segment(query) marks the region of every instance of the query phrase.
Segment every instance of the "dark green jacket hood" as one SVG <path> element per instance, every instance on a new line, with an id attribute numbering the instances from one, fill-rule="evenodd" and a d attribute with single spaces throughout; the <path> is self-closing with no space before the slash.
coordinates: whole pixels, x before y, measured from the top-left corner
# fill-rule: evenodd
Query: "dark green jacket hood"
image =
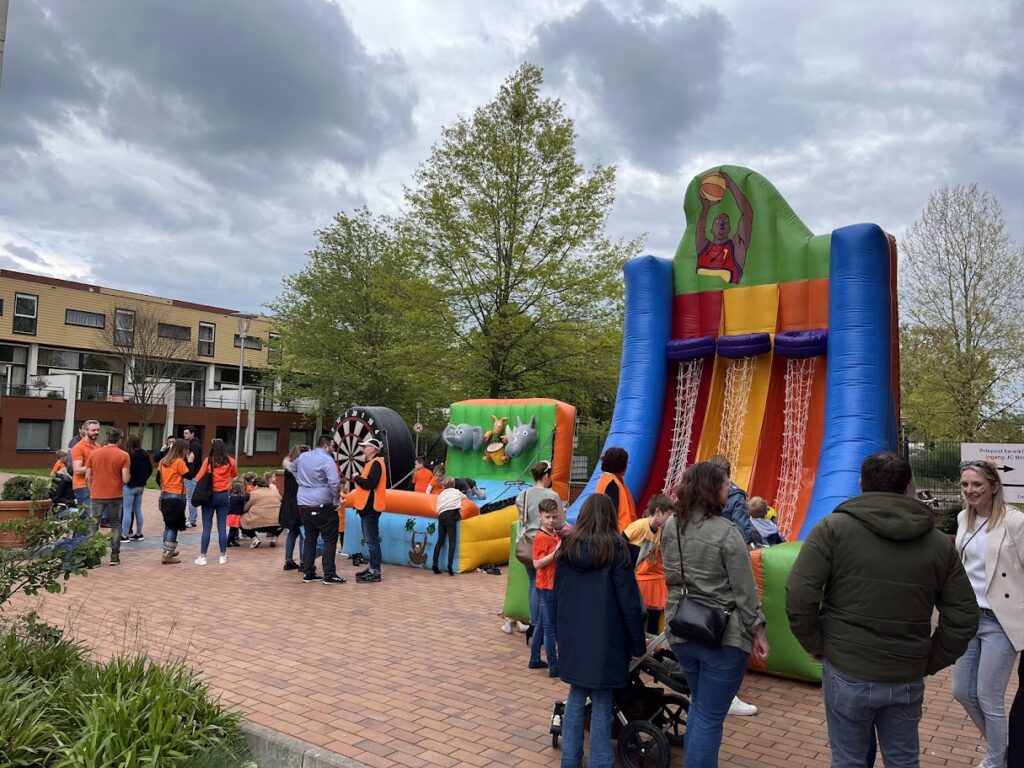
<path id="1" fill-rule="evenodd" d="M 883 492 L 866 492 L 843 503 L 834 510 L 834 514 L 846 514 L 855 518 L 874 534 L 893 541 L 911 541 L 931 532 L 934 528 L 934 518 L 931 510 L 921 502 L 906 496 Z"/>

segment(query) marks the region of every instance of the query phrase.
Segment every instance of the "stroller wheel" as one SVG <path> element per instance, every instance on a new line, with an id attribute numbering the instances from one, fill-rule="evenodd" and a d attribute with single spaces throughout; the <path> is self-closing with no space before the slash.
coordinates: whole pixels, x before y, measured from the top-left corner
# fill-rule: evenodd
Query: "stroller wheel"
<path id="1" fill-rule="evenodd" d="M 661 727 L 670 745 L 675 746 L 682 746 L 684 742 L 684 734 L 689 705 L 688 698 L 674 694 L 668 694 L 663 697 L 661 709 L 651 721 L 656 725 Z"/>
<path id="2" fill-rule="evenodd" d="M 635 720 L 626 724 L 619 733 L 617 744 L 618 755 L 623 768 L 668 768 L 670 762 L 671 750 L 667 737 L 659 727 L 647 720 Z"/>

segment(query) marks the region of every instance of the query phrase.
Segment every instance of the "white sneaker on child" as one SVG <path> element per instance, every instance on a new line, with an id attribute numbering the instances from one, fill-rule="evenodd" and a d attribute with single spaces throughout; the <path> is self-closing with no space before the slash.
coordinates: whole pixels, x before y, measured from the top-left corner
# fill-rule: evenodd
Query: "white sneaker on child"
<path id="1" fill-rule="evenodd" d="M 207 565 L 207 558 L 201 555 L 193 561 L 197 566 L 203 566 Z"/>
<path id="2" fill-rule="evenodd" d="M 501 631 L 506 634 L 510 634 L 513 632 L 512 619 L 507 619 L 501 627 Z"/>
<path id="3" fill-rule="evenodd" d="M 219 565 L 223 565 L 227 563 L 228 559 L 226 554 L 223 554 L 219 556 Z"/>

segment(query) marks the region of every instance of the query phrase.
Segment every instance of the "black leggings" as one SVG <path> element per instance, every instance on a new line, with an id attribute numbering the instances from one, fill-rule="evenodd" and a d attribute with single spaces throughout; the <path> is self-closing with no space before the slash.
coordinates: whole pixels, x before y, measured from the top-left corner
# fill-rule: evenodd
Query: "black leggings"
<path id="1" fill-rule="evenodd" d="M 646 631 L 648 634 L 657 635 L 659 632 L 659 628 L 661 617 L 663 611 L 659 609 L 652 609 L 648 608 L 646 614 Z"/>
<path id="2" fill-rule="evenodd" d="M 447 510 L 439 514 L 437 520 L 438 536 L 433 555 L 433 568 L 438 568 L 440 554 L 445 541 L 449 539 L 447 567 L 449 571 L 453 571 L 454 556 L 457 543 L 457 524 L 460 519 L 460 510 Z"/>

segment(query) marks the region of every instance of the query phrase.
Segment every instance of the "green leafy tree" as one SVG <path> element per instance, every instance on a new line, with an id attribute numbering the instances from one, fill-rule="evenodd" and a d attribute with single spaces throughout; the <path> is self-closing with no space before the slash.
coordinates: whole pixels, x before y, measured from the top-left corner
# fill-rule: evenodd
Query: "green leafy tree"
<path id="1" fill-rule="evenodd" d="M 525 63 L 505 81 L 494 100 L 446 128 L 428 160 L 415 171 L 415 187 L 406 191 L 409 233 L 431 279 L 445 290 L 447 332 L 459 351 L 456 361 L 463 392 L 494 397 L 566 394 L 567 400 L 590 391 L 595 402 L 614 398 L 619 351 L 594 355 L 593 337 L 608 338 L 621 321 L 621 266 L 639 251 L 641 240 L 611 242 L 605 234 L 606 220 L 614 199 L 615 167 L 598 164 L 586 171 L 576 158 L 574 125 L 557 99 L 541 98 L 542 71 Z"/>
<path id="2" fill-rule="evenodd" d="M 299 272 L 285 278 L 283 293 L 269 305 L 276 317 L 280 337 L 281 364 L 271 372 L 282 379 L 282 398 L 318 397 L 324 417 L 331 418 L 353 404 L 390 406 L 411 420 L 418 398 L 431 408 L 448 405 L 455 385 L 443 332 L 444 303 L 441 294 L 421 276 L 398 227 L 389 219 L 375 217 L 364 207 L 351 214 L 338 213 L 330 226 L 317 232 L 317 245 L 309 254 L 308 264 Z"/>
<path id="3" fill-rule="evenodd" d="M 1024 251 L 1007 233 L 998 201 L 973 184 L 941 188 L 932 194 L 919 220 L 908 229 L 901 241 L 900 295 L 905 322 L 901 347 L 902 363 L 903 417 L 911 429 L 928 437 L 969 440 L 983 436 L 989 424 L 1002 420 L 1021 403 L 1024 356 L 1020 351 L 1020 339 L 1024 331 L 1024 297 L 1019 288 L 1019 277 L 1024 269 Z"/>

